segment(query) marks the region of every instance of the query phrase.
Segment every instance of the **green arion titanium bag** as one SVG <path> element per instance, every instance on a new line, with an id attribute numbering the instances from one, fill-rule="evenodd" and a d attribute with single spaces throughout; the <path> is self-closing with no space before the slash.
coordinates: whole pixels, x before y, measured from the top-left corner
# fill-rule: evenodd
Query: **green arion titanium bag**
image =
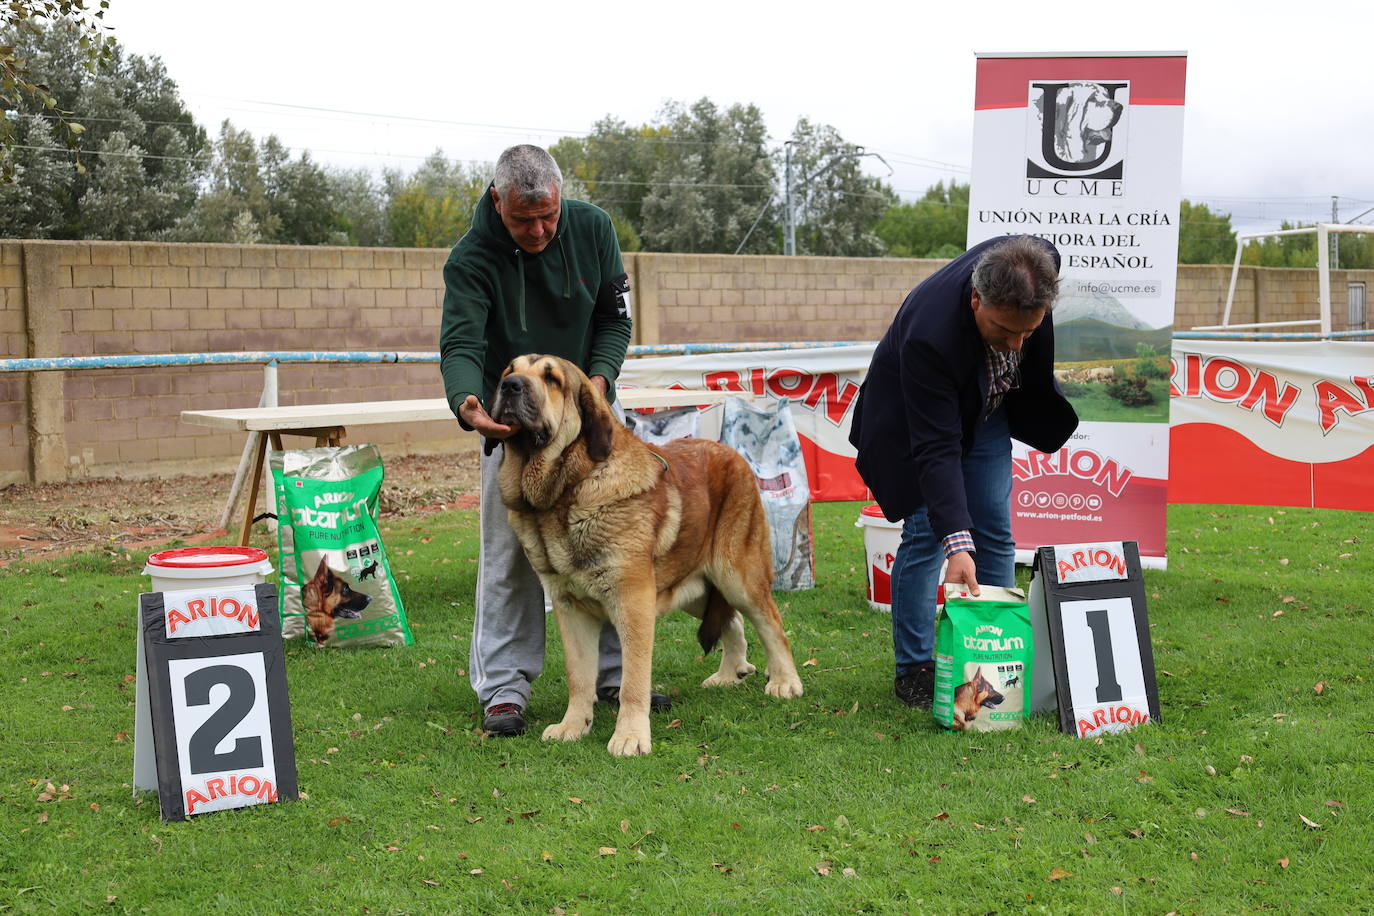
<path id="1" fill-rule="evenodd" d="M 380 453 L 374 444 L 269 452 L 278 519 L 281 613 L 284 638 L 307 636 L 317 646 L 365 647 L 410 645 L 413 640 L 375 519 L 384 474 Z"/>
<path id="2" fill-rule="evenodd" d="M 941 585 L 944 601 L 936 623 L 935 676 L 933 715 L 938 723 L 953 730 L 990 731 L 1018 727 L 1031 712 L 1029 704 L 1034 659 L 1032 633 L 1027 602 L 1022 590 L 983 585 L 977 598 L 958 585 Z"/>

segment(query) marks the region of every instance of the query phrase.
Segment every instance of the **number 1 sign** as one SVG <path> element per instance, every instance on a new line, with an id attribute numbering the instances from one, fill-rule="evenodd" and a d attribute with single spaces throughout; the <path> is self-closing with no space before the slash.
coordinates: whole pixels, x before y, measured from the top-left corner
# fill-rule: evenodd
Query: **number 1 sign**
<path id="1" fill-rule="evenodd" d="M 297 798 L 297 782 L 276 591 L 271 583 L 147 593 L 140 596 L 140 637 L 138 649 L 134 790 L 157 788 L 163 820 L 183 820 L 195 814 Z"/>
<path id="2" fill-rule="evenodd" d="M 1122 730 L 1159 718 L 1159 704 L 1142 575 L 1137 544 L 1129 541 L 1040 547 L 1035 554 L 1030 600 L 1036 663 L 1032 700 L 1035 713 L 1057 709 L 1062 730 L 1083 738 Z"/>

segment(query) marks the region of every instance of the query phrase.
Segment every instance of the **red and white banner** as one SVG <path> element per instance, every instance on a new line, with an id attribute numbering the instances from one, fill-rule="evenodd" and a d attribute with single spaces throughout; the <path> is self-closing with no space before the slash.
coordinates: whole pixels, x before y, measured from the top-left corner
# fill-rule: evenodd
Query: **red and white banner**
<path id="1" fill-rule="evenodd" d="M 1175 341 L 1170 382 L 1172 401 L 1169 494 L 1170 502 L 1273 505 L 1374 511 L 1374 349 L 1374 342 L 1269 342 Z"/>
<path id="2" fill-rule="evenodd" d="M 853 405 L 877 344 L 808 349 L 740 352 L 626 360 L 617 383 L 622 387 L 662 387 L 737 392 L 758 399 L 788 400 L 801 444 L 813 500 L 864 500 L 870 495 L 854 467 L 855 451 L 848 440 Z M 722 409 L 717 404 L 702 410 L 699 436 L 719 440 Z"/>
<path id="3" fill-rule="evenodd" d="M 1175 300 L 1186 56 L 1170 54 L 978 55 L 968 245 L 1001 235 L 1024 233 L 1048 239 L 1061 251 L 1061 293 L 1054 312 L 1057 372 L 1083 423 L 1067 447 L 1052 457 L 1020 449 L 1015 456 L 1014 530 L 1019 548 L 1081 540 L 1135 540 L 1145 561 L 1164 556 L 1168 460 L 1167 366 Z"/>

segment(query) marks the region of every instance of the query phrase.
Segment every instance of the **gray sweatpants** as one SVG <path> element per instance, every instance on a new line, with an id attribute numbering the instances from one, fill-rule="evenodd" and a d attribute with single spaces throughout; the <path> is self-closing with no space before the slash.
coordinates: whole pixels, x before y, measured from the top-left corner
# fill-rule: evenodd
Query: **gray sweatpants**
<path id="1" fill-rule="evenodd" d="M 508 521 L 498 486 L 498 472 L 505 448 L 499 446 L 490 456 L 484 454 L 480 460 L 480 545 L 476 605 L 470 650 L 469 679 L 483 709 L 506 702 L 528 708 L 532 684 L 543 669 L 547 622 L 543 589 Z M 598 687 L 619 686 L 621 677 L 621 655 L 618 637 L 609 621 L 601 631 Z"/>

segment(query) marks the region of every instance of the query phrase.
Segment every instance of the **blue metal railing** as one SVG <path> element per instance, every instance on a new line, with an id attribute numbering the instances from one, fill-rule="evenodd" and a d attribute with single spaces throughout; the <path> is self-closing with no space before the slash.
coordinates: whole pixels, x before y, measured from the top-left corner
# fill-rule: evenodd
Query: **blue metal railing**
<path id="1" fill-rule="evenodd" d="M 438 363 L 438 351 L 241 351 L 235 352 L 184 353 L 63 357 L 41 357 L 0 359 L 0 371 L 52 371 L 94 369 L 116 369 L 214 365 L 259 365 L 269 363 Z M 864 342 L 843 341 L 798 342 L 695 343 L 659 345 L 633 345 L 628 348 L 628 356 L 690 355 L 719 352 L 746 352 L 759 350 L 799 349 L 846 346 Z"/>
<path id="2" fill-rule="evenodd" d="M 243 365 L 329 363 L 438 363 L 438 351 L 240 351 L 226 352 L 18 358 L 0 359 L 0 372 L 56 371 L 94 369 L 116 369 L 216 365 Z M 826 348 L 867 344 L 873 341 L 792 341 L 784 342 L 698 343 L 647 345 L 631 345 L 627 356 L 636 357 Z M 1374 337 L 1374 330 L 1335 331 L 1325 336 L 1319 332 L 1177 331 L 1172 334 L 1174 340 L 1210 340 L 1303 341 L 1325 339 L 1356 339 Z"/>

